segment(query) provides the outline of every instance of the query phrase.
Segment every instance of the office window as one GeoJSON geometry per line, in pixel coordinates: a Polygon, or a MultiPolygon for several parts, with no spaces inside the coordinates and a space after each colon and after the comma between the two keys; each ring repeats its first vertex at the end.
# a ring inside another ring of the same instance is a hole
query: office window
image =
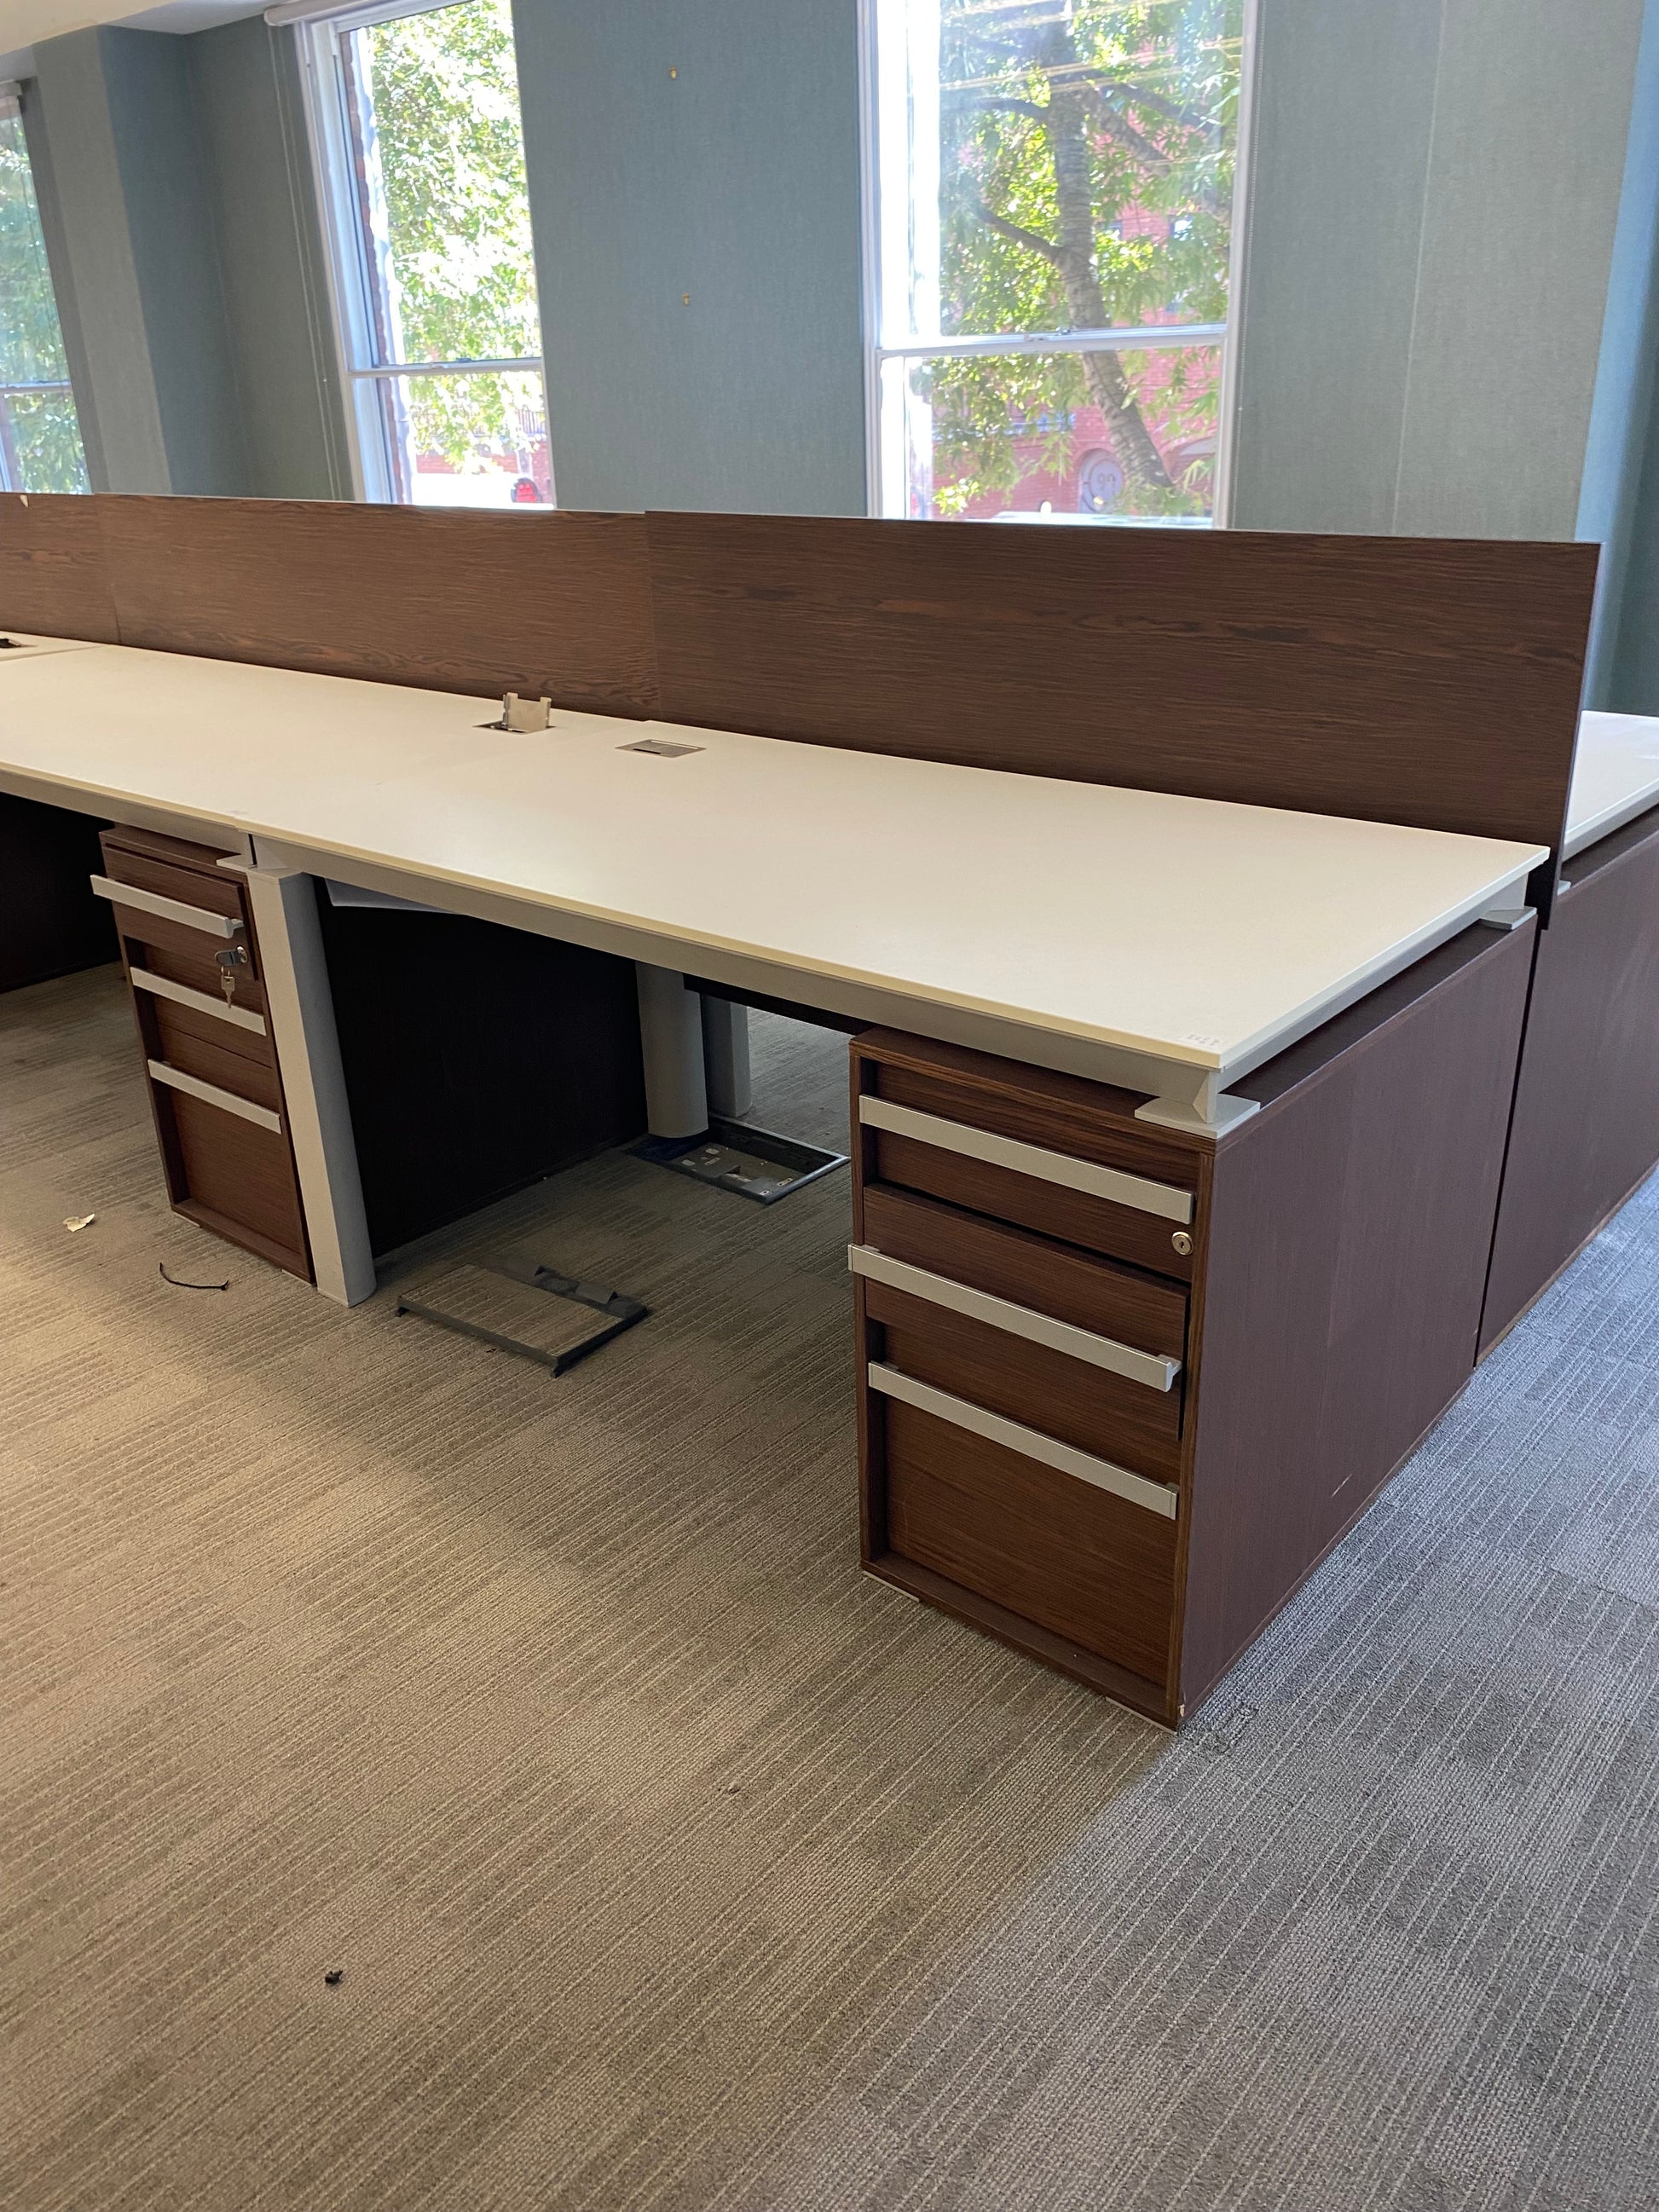
{"type": "Polygon", "coordinates": [[[868,121],[872,505],[887,515],[1206,526],[1216,507],[1246,0],[869,0],[872,111],[868,121]]]}
{"type": "Polygon", "coordinates": [[[0,94],[0,489],[35,492],[85,492],[88,488],[78,422],[64,354],[61,328],[42,234],[17,95],[0,94]]]}
{"type": "Polygon", "coordinates": [[[542,505],[554,497],[510,0],[465,0],[427,13],[393,14],[384,8],[305,26],[311,116],[331,238],[335,302],[362,496],[427,505],[542,505]]]}

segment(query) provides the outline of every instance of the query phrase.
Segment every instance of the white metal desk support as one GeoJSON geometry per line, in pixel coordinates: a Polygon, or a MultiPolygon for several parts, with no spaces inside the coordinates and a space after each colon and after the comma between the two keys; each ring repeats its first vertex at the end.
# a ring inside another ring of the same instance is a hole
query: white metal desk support
{"type": "Polygon", "coordinates": [[[277,1056],[316,1287],[323,1295],[348,1306],[368,1297],[377,1285],[313,879],[289,867],[249,865],[234,870],[246,880],[258,941],[270,1024],[277,1056]]]}

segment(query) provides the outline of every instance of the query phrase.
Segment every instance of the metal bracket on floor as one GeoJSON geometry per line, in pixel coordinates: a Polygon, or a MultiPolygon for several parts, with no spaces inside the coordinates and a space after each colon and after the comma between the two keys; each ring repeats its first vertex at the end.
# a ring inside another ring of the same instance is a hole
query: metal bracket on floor
{"type": "Polygon", "coordinates": [[[634,1156],[757,1203],[772,1204],[848,1163],[848,1157],[719,1115],[711,1115],[707,1130],[690,1139],[648,1136],[630,1148],[634,1156]]]}

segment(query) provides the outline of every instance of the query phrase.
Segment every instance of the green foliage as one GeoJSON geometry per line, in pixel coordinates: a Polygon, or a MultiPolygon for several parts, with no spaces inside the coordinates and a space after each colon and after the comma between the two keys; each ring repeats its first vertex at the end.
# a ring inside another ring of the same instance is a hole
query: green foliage
{"type": "MultiPolygon", "coordinates": [[[[385,195],[401,357],[410,361],[509,358],[538,355],[540,338],[509,0],[465,0],[434,13],[392,20],[353,34],[373,98],[385,195]]],[[[471,375],[408,380],[405,395],[415,450],[442,453],[459,467],[477,466],[479,447],[520,444],[526,379],[471,375]]]]}
{"type": "MultiPolygon", "coordinates": [[[[0,113],[0,385],[61,383],[68,380],[61,331],[40,228],[21,118],[15,112],[0,113]]],[[[73,399],[66,391],[0,395],[0,450],[3,450],[6,473],[18,490],[78,492],[88,489],[73,399]]]]}
{"type": "MultiPolygon", "coordinates": [[[[1214,321],[1225,318],[1243,0],[945,0],[941,38],[941,325],[945,331],[976,334],[1214,321]]],[[[1072,456],[1071,419],[1080,407],[1109,400],[1128,413],[1109,434],[1130,482],[1124,505],[1137,513],[1200,513],[1207,507],[1206,462],[1173,479],[1163,462],[1171,444],[1214,433],[1217,408],[1214,354],[1196,351],[1109,356],[941,360],[912,373],[912,386],[934,407],[935,508],[959,512],[981,493],[1007,494],[1036,461],[1062,473],[1072,456]]]]}

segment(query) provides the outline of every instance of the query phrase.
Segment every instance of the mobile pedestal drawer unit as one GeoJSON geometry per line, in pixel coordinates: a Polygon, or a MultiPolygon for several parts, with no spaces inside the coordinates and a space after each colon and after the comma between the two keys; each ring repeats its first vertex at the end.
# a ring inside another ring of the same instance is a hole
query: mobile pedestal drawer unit
{"type": "Polygon", "coordinates": [[[112,905],[147,1071],[149,1095],[171,1202],[177,1212],[308,1281],[313,1275],[276,1057],[270,1032],[257,942],[245,888],[211,848],[143,830],[116,827],[101,836],[105,874],[93,878],[93,890],[112,905]]]}
{"type": "Polygon", "coordinates": [[[1531,921],[1505,934],[1474,927],[1231,1089],[1260,1109],[1216,1138],[1136,1121],[1139,1095],[894,1032],[867,1031],[851,1045],[863,1559],[871,1571],[1158,1719],[1179,1723],[1343,1534],[1462,1387],[1473,1369],[1533,943],[1531,921]]]}

